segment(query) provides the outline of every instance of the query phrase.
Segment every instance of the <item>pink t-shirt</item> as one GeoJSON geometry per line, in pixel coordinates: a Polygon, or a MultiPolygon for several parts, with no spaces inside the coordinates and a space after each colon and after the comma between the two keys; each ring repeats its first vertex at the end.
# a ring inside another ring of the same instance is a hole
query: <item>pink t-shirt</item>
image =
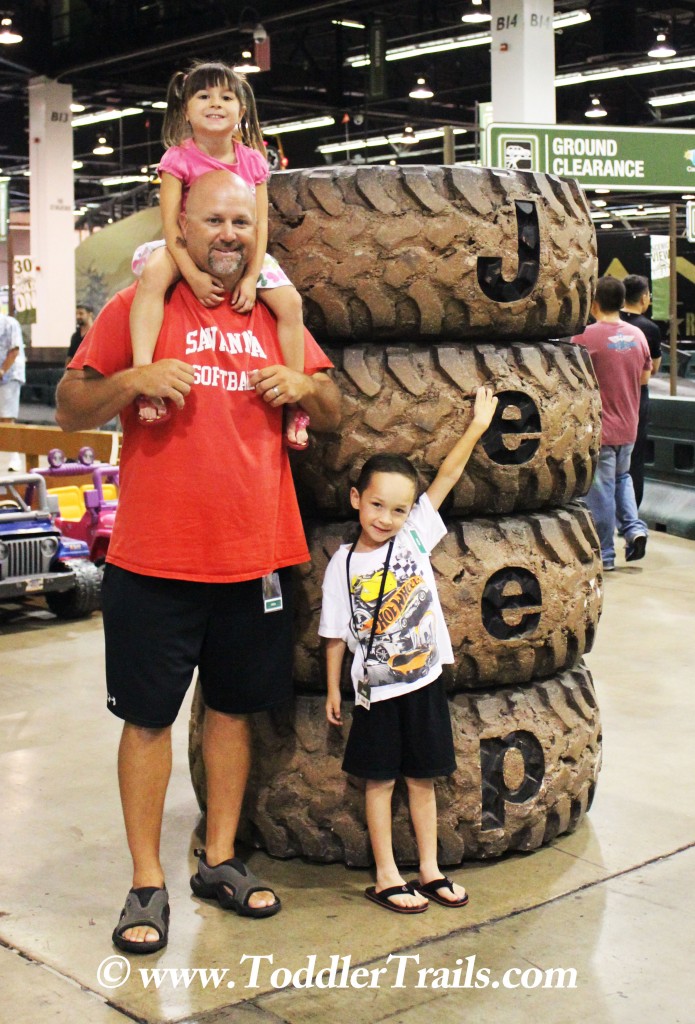
{"type": "Polygon", "coordinates": [[[634,443],[637,433],[640,398],[640,380],[643,372],[653,367],[646,338],[640,329],[624,321],[614,322],[599,321],[586,328],[583,334],[572,337],[572,342],[586,348],[590,354],[599,385],[602,404],[602,423],[601,444],[613,446],[634,443]]]}
{"type": "Polygon", "coordinates": [[[165,153],[159,165],[159,172],[169,173],[181,181],[183,186],[182,208],[184,207],[187,193],[192,183],[202,175],[214,170],[226,170],[238,174],[255,192],[255,187],[266,182],[271,174],[266,160],[260,152],[235,141],[234,146],[236,162],[231,164],[224,163],[206,154],[197,147],[193,139],[187,139],[181,145],[170,147],[165,153]]]}

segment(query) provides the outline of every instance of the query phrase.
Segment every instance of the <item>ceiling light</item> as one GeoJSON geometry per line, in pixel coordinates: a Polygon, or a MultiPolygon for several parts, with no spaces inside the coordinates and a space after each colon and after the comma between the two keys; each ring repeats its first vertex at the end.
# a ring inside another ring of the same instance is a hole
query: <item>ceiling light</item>
{"type": "Polygon", "coordinates": [[[648,99],[649,106],[658,107],[674,105],[685,103],[695,102],[695,90],[681,92],[661,95],[652,97],[648,99]]]}
{"type": "Polygon", "coordinates": [[[241,59],[234,64],[233,69],[235,72],[243,74],[248,74],[260,72],[261,68],[254,60],[250,50],[244,50],[241,54],[241,59]]]}
{"type": "Polygon", "coordinates": [[[12,17],[7,15],[0,18],[0,44],[8,45],[17,44],[23,41],[23,36],[13,28],[12,17]]]}
{"type": "Polygon", "coordinates": [[[360,22],[349,19],[332,19],[331,23],[336,26],[350,28],[361,29],[365,29],[366,25],[360,22]]]}
{"type": "Polygon", "coordinates": [[[405,125],[402,135],[398,137],[394,137],[392,141],[395,141],[401,144],[408,145],[416,144],[418,140],[411,125],[405,125]]]}
{"type": "Polygon", "coordinates": [[[471,0],[470,9],[461,16],[461,21],[467,23],[481,23],[491,21],[491,17],[490,13],[483,9],[483,0],[471,0]]]}
{"type": "Polygon", "coordinates": [[[595,199],[591,201],[595,207],[601,208],[606,206],[607,205],[607,201],[602,199],[595,199]]]}
{"type": "Polygon", "coordinates": [[[75,170],[82,169],[84,166],[83,161],[79,160],[73,160],[72,163],[72,169],[75,170]]]}
{"type": "Polygon", "coordinates": [[[330,126],[335,124],[335,120],[331,115],[327,115],[296,121],[290,121],[283,123],[270,124],[261,126],[264,134],[273,135],[322,127],[330,126]]]}
{"type": "Polygon", "coordinates": [[[416,84],[409,93],[409,97],[413,99],[428,99],[432,98],[434,94],[424,77],[420,77],[416,79],[416,84]]]}
{"type": "Polygon", "coordinates": [[[167,110],[168,104],[164,101],[156,101],[152,103],[152,109],[162,109],[167,110]]]}
{"type": "Polygon", "coordinates": [[[611,191],[610,188],[604,187],[599,187],[601,186],[594,188],[594,192],[597,194],[610,194],[611,191]]]}
{"type": "Polygon", "coordinates": [[[646,217],[663,215],[669,213],[670,207],[665,205],[663,206],[653,206],[649,207],[641,206],[633,207],[613,208],[612,216],[629,217],[646,217]]]}
{"type": "Polygon", "coordinates": [[[143,110],[139,108],[126,108],[121,110],[112,109],[76,117],[72,117],[72,128],[96,124],[117,120],[124,117],[142,114],[143,110]]]}
{"type": "Polygon", "coordinates": [[[591,15],[587,10],[581,9],[565,12],[553,15],[553,26],[554,30],[563,29],[579,25],[584,24],[591,20],[591,15]]]}
{"type": "Polygon", "coordinates": [[[664,61],[648,62],[621,67],[614,66],[592,71],[574,72],[556,76],[555,81],[555,87],[570,86],[595,81],[600,81],[660,72],[689,69],[695,67],[695,56],[664,61]]]}
{"type": "MultiPolygon", "coordinates": [[[[317,152],[324,154],[329,154],[347,151],[390,146],[394,144],[403,144],[403,133],[387,136],[375,136],[365,139],[353,139],[342,142],[321,144],[317,148],[317,152]]],[[[441,138],[443,134],[443,128],[413,132],[414,141],[418,142],[441,138]]],[[[453,128],[453,135],[460,135],[465,134],[467,130],[463,128],[453,128]]]]}
{"type": "Polygon", "coordinates": [[[94,155],[109,155],[114,152],[113,148],[109,143],[107,137],[104,135],[100,135],[97,140],[97,144],[92,151],[94,155]]]}
{"type": "Polygon", "coordinates": [[[76,102],[72,102],[70,105],[70,111],[73,113],[81,113],[86,109],[84,104],[76,102]]]}
{"type": "Polygon", "coordinates": [[[675,56],[676,50],[672,45],[669,36],[669,32],[665,29],[659,29],[656,33],[656,39],[654,45],[648,50],[648,56],[657,59],[669,58],[675,56]]]}
{"type": "Polygon", "coordinates": [[[600,97],[594,94],[591,98],[590,104],[588,108],[585,112],[585,117],[590,118],[601,118],[607,116],[607,112],[603,106],[600,97]]]}
{"type": "MultiPolygon", "coordinates": [[[[462,36],[442,38],[402,47],[396,47],[386,51],[385,59],[390,62],[458,49],[491,44],[491,33],[481,32],[479,33],[470,33],[462,36]]],[[[370,57],[363,54],[358,56],[349,56],[345,63],[355,68],[370,66],[370,57]]]]}
{"type": "Polygon", "coordinates": [[[138,175],[132,174],[134,175],[125,175],[106,177],[101,179],[102,186],[114,186],[135,183],[143,183],[148,181],[149,179],[146,175],[142,174],[138,175]]]}
{"type": "Polygon", "coordinates": [[[599,226],[603,229],[611,229],[614,227],[613,223],[607,222],[602,224],[599,226]]]}
{"type": "MultiPolygon", "coordinates": [[[[428,54],[484,45],[490,45],[492,40],[490,32],[469,33],[459,36],[436,39],[407,46],[395,47],[386,51],[385,59],[389,62],[418,57],[428,54]]],[[[591,15],[586,11],[582,9],[555,15],[552,23],[555,30],[581,24],[591,20],[591,15]]],[[[361,54],[350,56],[346,59],[346,64],[356,68],[369,66],[370,60],[369,55],[361,54]]]]}
{"type": "Polygon", "coordinates": [[[687,193],[689,194],[683,194],[682,197],[683,200],[695,200],[695,194],[693,194],[687,193]]]}

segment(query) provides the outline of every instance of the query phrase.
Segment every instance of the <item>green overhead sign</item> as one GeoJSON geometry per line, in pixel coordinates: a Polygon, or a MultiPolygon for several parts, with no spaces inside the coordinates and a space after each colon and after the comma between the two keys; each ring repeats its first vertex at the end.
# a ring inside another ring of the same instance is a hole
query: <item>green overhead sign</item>
{"type": "Polygon", "coordinates": [[[487,144],[486,161],[490,166],[521,170],[530,170],[576,178],[583,187],[608,187],[615,190],[638,191],[695,191],[695,131],[681,131],[665,129],[589,128],[582,126],[531,125],[493,123],[487,127],[487,144]]]}

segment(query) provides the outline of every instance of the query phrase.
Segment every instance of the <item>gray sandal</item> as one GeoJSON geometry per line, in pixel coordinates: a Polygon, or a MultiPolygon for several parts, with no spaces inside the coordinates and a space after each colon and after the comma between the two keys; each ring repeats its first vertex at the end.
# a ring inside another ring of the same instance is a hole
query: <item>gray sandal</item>
{"type": "Polygon", "coordinates": [[[244,863],[239,858],[232,858],[212,868],[207,863],[204,850],[202,850],[198,864],[198,871],[190,880],[192,891],[196,896],[207,899],[214,899],[225,909],[233,910],[240,915],[260,918],[275,915],[281,908],[281,902],[270,886],[260,882],[244,863]],[[271,891],[276,900],[270,907],[252,907],[248,902],[250,896],[257,891],[271,891]]]}
{"type": "Polygon", "coordinates": [[[118,924],[112,933],[112,942],[122,951],[139,954],[145,954],[155,952],[165,947],[168,941],[169,918],[170,912],[166,887],[162,888],[147,887],[145,888],[131,889],[128,894],[118,924]],[[123,937],[125,931],[140,926],[150,927],[159,933],[158,940],[136,942],[123,937]]]}

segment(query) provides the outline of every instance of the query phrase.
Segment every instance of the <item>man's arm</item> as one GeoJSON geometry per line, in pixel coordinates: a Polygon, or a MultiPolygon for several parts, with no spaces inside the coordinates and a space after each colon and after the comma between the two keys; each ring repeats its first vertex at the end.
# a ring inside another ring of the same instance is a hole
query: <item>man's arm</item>
{"type": "Polygon", "coordinates": [[[9,371],[19,355],[20,347],[14,347],[9,350],[5,359],[0,367],[0,379],[9,371]]]}
{"type": "Polygon", "coordinates": [[[56,394],[56,421],[61,428],[68,432],[98,427],[107,422],[139,396],[168,398],[179,408],[183,408],[185,397],[190,391],[194,376],[192,367],[180,360],[174,359],[164,359],[147,366],[129,368],[106,377],[91,368],[67,370],[59,383],[56,394]]]}
{"type": "Polygon", "coordinates": [[[464,434],[454,446],[442,464],[434,480],[426,492],[434,509],[438,509],[460,478],[474,448],[491,423],[498,400],[489,388],[480,387],[476,394],[473,418],[464,434]]]}
{"type": "Polygon", "coordinates": [[[309,375],[293,370],[281,363],[255,372],[251,375],[250,381],[264,401],[276,407],[286,404],[298,404],[311,416],[311,429],[319,431],[333,431],[340,425],[341,412],[341,398],[340,391],[326,372],[319,372],[309,375]]]}

